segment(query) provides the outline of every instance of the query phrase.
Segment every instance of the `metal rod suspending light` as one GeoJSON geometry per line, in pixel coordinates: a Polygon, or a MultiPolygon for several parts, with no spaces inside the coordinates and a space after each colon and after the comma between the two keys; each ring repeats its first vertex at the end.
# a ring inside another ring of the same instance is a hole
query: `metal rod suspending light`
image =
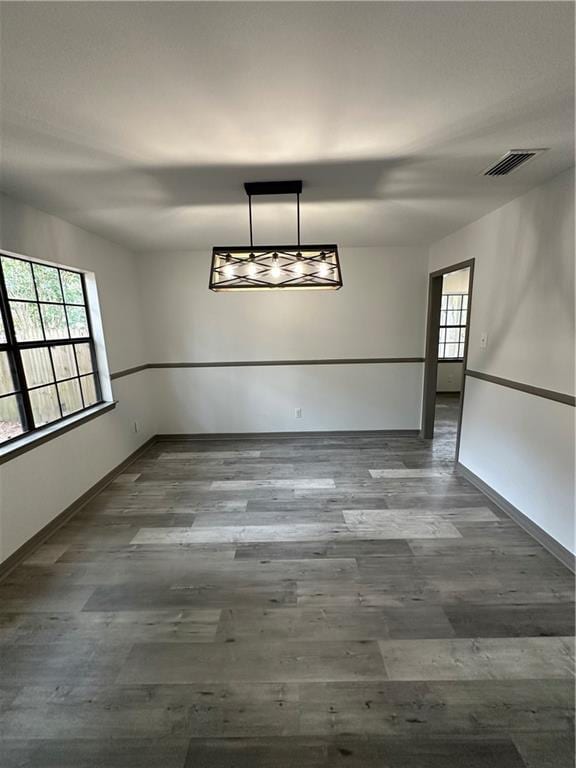
{"type": "Polygon", "coordinates": [[[296,192],[297,204],[297,241],[298,247],[299,249],[301,244],[300,223],[300,192],[296,192]]]}

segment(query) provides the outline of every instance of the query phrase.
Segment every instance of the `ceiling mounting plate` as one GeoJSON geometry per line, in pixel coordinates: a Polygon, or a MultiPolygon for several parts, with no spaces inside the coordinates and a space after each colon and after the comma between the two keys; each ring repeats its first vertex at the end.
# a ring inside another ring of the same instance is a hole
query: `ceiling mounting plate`
{"type": "Polygon", "coordinates": [[[257,182],[248,182],[243,185],[248,196],[263,195],[273,195],[300,194],[302,191],[302,180],[294,180],[290,181],[279,181],[257,182]]]}

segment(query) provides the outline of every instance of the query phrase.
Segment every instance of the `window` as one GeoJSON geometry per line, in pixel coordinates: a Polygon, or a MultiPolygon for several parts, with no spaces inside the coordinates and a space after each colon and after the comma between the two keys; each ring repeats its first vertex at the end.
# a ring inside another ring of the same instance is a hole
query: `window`
{"type": "Polygon", "coordinates": [[[87,303],[84,276],[80,272],[0,254],[0,445],[101,403],[102,398],[87,303]]]}
{"type": "Polygon", "coordinates": [[[468,304],[468,294],[442,294],[440,323],[439,346],[438,359],[462,359],[464,355],[468,304]]]}

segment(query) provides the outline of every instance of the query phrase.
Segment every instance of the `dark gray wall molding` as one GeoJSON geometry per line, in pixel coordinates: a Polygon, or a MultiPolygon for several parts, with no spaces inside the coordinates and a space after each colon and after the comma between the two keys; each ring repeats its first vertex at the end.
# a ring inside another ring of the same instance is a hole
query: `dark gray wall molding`
{"type": "Polygon", "coordinates": [[[148,369],[148,364],[144,364],[126,369],[110,374],[111,380],[116,380],[139,372],[148,369]]]}
{"type": "Polygon", "coordinates": [[[182,368],[209,368],[232,367],[253,367],[286,366],[329,365],[356,365],[373,364],[424,363],[424,357],[416,357],[412,358],[346,358],[324,359],[289,360],[243,361],[188,362],[164,363],[151,363],[148,367],[153,369],[182,368]]]}
{"type": "Polygon", "coordinates": [[[576,396],[541,388],[477,371],[466,369],[465,375],[474,378],[492,383],[546,399],[572,406],[576,406],[576,396]]]}
{"type": "Polygon", "coordinates": [[[576,556],[552,537],[533,521],[501,495],[483,480],[460,462],[457,462],[457,469],[460,475],[467,480],[496,504],[499,508],[564,565],[575,573],[576,556]]]}
{"type": "Polygon", "coordinates": [[[322,359],[287,360],[228,361],[184,362],[148,363],[111,374],[111,379],[114,380],[148,369],[198,368],[247,367],[287,366],[330,365],[350,365],[424,363],[424,357],[390,357],[386,358],[344,358],[322,359]]]}

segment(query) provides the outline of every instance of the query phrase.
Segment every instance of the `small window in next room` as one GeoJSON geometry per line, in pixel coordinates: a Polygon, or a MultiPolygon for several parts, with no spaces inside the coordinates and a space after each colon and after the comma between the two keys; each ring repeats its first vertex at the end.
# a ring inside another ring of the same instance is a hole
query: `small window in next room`
{"type": "Polygon", "coordinates": [[[444,274],[441,306],[438,356],[439,360],[462,360],[464,355],[468,310],[469,268],[444,274]]]}
{"type": "Polygon", "coordinates": [[[74,270],[0,254],[0,445],[58,422],[103,402],[91,326],[84,275],[74,270]]]}
{"type": "Polygon", "coordinates": [[[468,296],[463,294],[443,294],[442,298],[439,343],[439,359],[462,359],[464,352],[468,296]]]}

